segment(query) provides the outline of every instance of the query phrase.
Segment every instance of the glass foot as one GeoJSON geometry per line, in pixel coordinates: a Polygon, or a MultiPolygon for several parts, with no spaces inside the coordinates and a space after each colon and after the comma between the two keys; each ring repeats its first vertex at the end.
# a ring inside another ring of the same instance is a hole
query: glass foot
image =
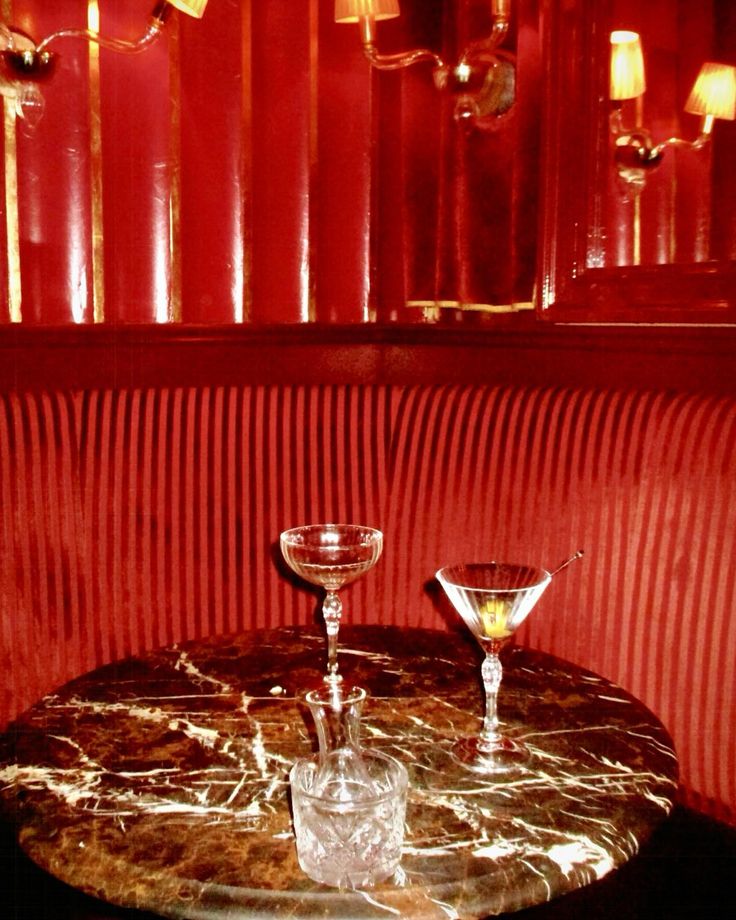
{"type": "Polygon", "coordinates": [[[435,794],[467,795],[484,794],[496,809],[517,808],[518,802],[514,787],[516,783],[533,776],[534,755],[522,744],[506,738],[493,753],[478,751],[477,739],[468,737],[445,746],[437,746],[425,754],[421,761],[413,764],[412,775],[413,788],[428,790],[435,794]]]}
{"type": "Polygon", "coordinates": [[[505,774],[513,773],[527,766],[531,758],[531,753],[524,744],[502,736],[498,740],[490,751],[480,749],[478,738],[464,739],[455,743],[451,749],[452,759],[464,768],[477,774],[501,778],[505,774]]]}

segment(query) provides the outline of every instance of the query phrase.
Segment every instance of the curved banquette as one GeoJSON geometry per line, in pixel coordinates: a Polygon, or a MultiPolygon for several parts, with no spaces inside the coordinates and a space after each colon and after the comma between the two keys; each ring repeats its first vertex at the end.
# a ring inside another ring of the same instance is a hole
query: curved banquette
{"type": "Polygon", "coordinates": [[[144,649],[208,634],[313,621],[317,596],[288,578],[277,552],[278,533],[285,527],[316,520],[360,521],[385,531],[385,552],[376,570],[350,588],[345,605],[350,621],[447,628],[454,624],[435,587],[434,571],[448,561],[505,557],[551,567],[580,547],[586,557],[554,581],[518,639],[599,672],[633,692],[661,718],[673,736],[680,759],[683,800],[714,818],[736,824],[736,620],[733,599],[736,570],[736,337],[728,331],[576,331],[532,327],[511,332],[361,329],[271,330],[2,330],[0,341],[0,704],[3,723],[73,675],[144,649]]]}

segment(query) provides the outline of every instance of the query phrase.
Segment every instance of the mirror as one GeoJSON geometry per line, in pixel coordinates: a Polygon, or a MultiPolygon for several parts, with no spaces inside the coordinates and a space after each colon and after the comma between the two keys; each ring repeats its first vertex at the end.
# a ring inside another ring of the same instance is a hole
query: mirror
{"type": "Polygon", "coordinates": [[[735,323],[736,317],[736,129],[731,91],[736,92],[736,5],[732,0],[566,0],[545,4],[545,44],[544,213],[539,297],[543,315],[553,320],[592,323],[735,323]],[[630,61],[620,64],[618,42],[630,42],[636,36],[644,69],[638,79],[630,61]]]}

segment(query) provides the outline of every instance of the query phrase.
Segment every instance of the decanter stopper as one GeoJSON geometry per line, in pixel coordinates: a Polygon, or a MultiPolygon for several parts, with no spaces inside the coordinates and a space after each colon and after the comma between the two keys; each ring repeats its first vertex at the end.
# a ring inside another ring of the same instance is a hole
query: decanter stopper
{"type": "Polygon", "coordinates": [[[366,691],[359,687],[343,688],[342,684],[333,684],[307,693],[306,699],[316,726],[319,746],[319,763],[313,789],[314,794],[340,801],[354,801],[371,797],[376,794],[375,785],[363,761],[359,738],[362,707],[367,695],[366,691]]]}

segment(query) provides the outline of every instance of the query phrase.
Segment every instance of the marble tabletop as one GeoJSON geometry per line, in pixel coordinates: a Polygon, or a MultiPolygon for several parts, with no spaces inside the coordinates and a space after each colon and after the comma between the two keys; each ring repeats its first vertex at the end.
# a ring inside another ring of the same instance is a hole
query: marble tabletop
{"type": "Polygon", "coordinates": [[[0,737],[0,810],[16,827],[21,846],[36,863],[66,883],[111,903],[190,920],[252,918],[413,918],[420,919],[479,918],[540,903],[598,879],[630,858],[672,806],[677,784],[677,761],[669,736],[657,719],[630,695],[602,678],[550,656],[513,646],[504,650],[505,673],[499,699],[500,716],[534,752],[527,768],[503,782],[468,778],[447,754],[454,738],[479,731],[481,720],[480,652],[468,636],[413,629],[345,626],[341,632],[340,666],[346,680],[370,691],[363,715],[363,743],[398,756],[411,773],[406,832],[400,869],[391,880],[367,891],[330,889],[311,882],[298,868],[288,798],[288,771],[294,759],[315,749],[311,720],[299,692],[319,684],[326,643],[319,627],[247,633],[191,642],[106,666],[75,680],[38,702],[0,737]]]}

